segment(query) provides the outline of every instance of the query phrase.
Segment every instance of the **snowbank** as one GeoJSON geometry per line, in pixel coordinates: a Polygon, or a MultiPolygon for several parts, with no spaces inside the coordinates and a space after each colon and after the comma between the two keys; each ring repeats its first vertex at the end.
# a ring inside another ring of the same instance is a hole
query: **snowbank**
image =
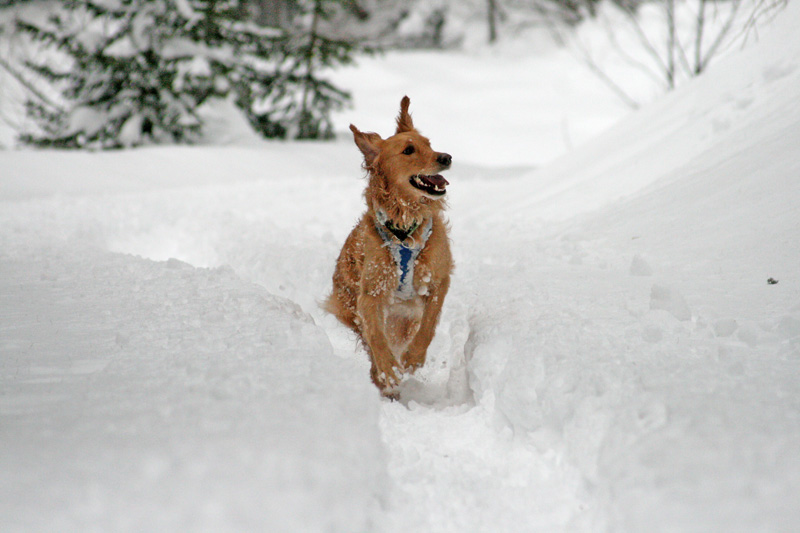
{"type": "Polygon", "coordinates": [[[793,531],[800,522],[800,456],[797,451],[800,440],[800,294],[797,277],[800,182],[796,148],[800,143],[799,43],[790,24],[799,15],[796,6],[759,46],[733,57],[655,105],[626,120],[583,149],[534,174],[507,183],[518,199],[501,215],[482,210],[482,223],[510,226],[514,239],[476,243],[494,261],[477,266],[476,276],[493,281],[479,289],[475,300],[490,309],[474,312],[470,368],[476,396],[495,413],[496,420],[536,443],[543,450],[555,450],[582,471],[593,499],[586,514],[576,517],[572,527],[594,531],[793,531]],[[586,216],[558,223],[580,212],[586,216]]]}
{"type": "MultiPolygon", "coordinates": [[[[347,531],[372,529],[387,487],[384,453],[377,424],[377,394],[360,367],[334,356],[326,334],[295,304],[240,279],[230,268],[199,269],[177,260],[157,262],[80,246],[74,241],[37,247],[14,243],[13,233],[4,232],[0,269],[3,322],[0,423],[0,505],[4,531],[102,530],[106,531],[191,530],[347,531]]],[[[23,221],[4,215],[3,227],[24,235],[23,221]]]]}

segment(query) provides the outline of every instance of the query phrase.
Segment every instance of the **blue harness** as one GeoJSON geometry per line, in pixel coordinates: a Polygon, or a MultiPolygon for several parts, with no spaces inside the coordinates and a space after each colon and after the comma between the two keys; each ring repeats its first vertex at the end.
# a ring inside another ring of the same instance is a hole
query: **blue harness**
{"type": "Polygon", "coordinates": [[[388,248],[398,270],[398,287],[394,295],[400,299],[405,300],[413,298],[415,294],[413,283],[415,261],[424,247],[432,231],[432,218],[428,219],[423,228],[419,239],[411,237],[410,233],[417,229],[415,225],[402,240],[391,228],[387,215],[379,209],[376,213],[376,229],[384,242],[383,246],[388,248]]]}

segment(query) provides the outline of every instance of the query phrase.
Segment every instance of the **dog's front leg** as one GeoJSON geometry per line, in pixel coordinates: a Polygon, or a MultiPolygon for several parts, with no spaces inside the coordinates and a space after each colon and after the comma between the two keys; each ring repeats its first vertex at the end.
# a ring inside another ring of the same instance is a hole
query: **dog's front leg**
{"type": "Polygon", "coordinates": [[[398,382],[396,371],[397,363],[392,353],[383,330],[384,324],[384,303],[382,295],[373,295],[364,290],[358,297],[357,305],[359,317],[361,324],[361,334],[367,346],[372,363],[371,374],[372,380],[384,396],[395,398],[396,394],[393,389],[397,386],[398,382]]]}
{"type": "Polygon", "coordinates": [[[404,369],[414,371],[425,363],[427,349],[433,338],[445,297],[449,288],[449,278],[445,278],[437,284],[429,286],[429,294],[427,295],[419,330],[405,352],[402,358],[402,362],[404,369]]]}

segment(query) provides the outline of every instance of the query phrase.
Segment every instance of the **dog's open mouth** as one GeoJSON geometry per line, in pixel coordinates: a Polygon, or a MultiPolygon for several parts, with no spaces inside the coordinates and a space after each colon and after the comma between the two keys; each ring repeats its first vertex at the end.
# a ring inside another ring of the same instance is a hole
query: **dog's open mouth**
{"type": "Polygon", "coordinates": [[[450,183],[440,175],[423,175],[415,175],[410,178],[410,183],[415,187],[430,195],[435,196],[444,195],[446,192],[446,186],[450,183]]]}

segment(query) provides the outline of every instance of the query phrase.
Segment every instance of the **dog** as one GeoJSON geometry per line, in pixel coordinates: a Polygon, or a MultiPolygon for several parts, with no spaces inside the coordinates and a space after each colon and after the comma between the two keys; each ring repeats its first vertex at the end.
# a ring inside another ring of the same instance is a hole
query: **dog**
{"type": "Polygon", "coordinates": [[[383,140],[377,133],[362,131],[350,124],[355,143],[363,155],[368,182],[364,192],[367,209],[347,238],[338,257],[332,280],[333,289],[325,304],[325,308],[356,333],[371,358],[371,378],[384,397],[399,399],[399,374],[412,373],[425,364],[427,349],[434,335],[454,267],[449,243],[448,226],[443,217],[448,182],[439,173],[451,167],[452,155],[433,150],[428,139],[417,131],[408,110],[410,101],[405,95],[401,101],[395,134],[383,140]]]}

